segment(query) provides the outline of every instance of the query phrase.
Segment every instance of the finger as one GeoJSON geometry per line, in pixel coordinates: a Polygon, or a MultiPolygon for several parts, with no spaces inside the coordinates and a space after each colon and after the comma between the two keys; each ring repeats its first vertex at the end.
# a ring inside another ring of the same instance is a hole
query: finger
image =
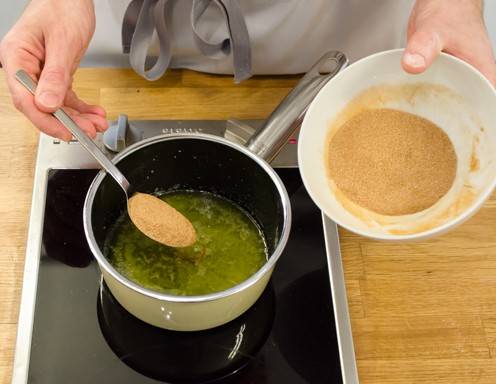
{"type": "Polygon", "coordinates": [[[484,60],[486,61],[472,61],[474,62],[468,61],[468,62],[473,64],[491,83],[492,85],[496,87],[496,65],[494,61],[488,60],[484,60]]]}
{"type": "Polygon", "coordinates": [[[89,105],[77,97],[77,96],[73,90],[69,90],[66,96],[65,105],[73,108],[79,112],[82,116],[92,122],[98,132],[104,132],[108,127],[108,123],[105,117],[106,114],[102,107],[89,105]]]}
{"type": "Polygon", "coordinates": [[[8,45],[2,45],[2,64],[6,73],[7,84],[9,88],[14,106],[21,112],[41,131],[51,136],[68,142],[72,136],[66,128],[51,115],[41,112],[34,103],[34,97],[19,83],[15,77],[17,70],[24,69],[33,79],[37,78],[36,74],[40,72],[40,63],[36,58],[24,51],[8,45]],[[10,54],[4,54],[8,50],[10,54]]]}
{"type": "Polygon", "coordinates": [[[87,114],[82,114],[77,110],[66,106],[61,107],[89,136],[94,137],[94,135],[102,130],[102,122],[100,119],[104,119],[97,115],[87,114]]]}
{"type": "Polygon", "coordinates": [[[36,104],[41,111],[47,112],[53,112],[62,106],[70,80],[70,75],[67,70],[62,67],[56,67],[52,64],[49,66],[45,65],[41,73],[35,96],[35,100],[36,104]]]}
{"type": "Polygon", "coordinates": [[[0,49],[2,64],[6,74],[6,80],[12,99],[14,106],[19,110],[21,110],[21,106],[24,98],[32,99],[32,96],[16,78],[16,72],[21,69],[25,70],[32,78],[36,80],[41,69],[39,60],[25,51],[9,43],[3,42],[0,49]]]}
{"type": "Polygon", "coordinates": [[[40,111],[34,103],[34,99],[32,95],[28,94],[22,98],[17,106],[20,111],[41,131],[53,137],[55,137],[65,141],[71,140],[72,134],[54,117],[49,114],[40,111]]]}
{"type": "Polygon", "coordinates": [[[35,102],[39,109],[45,112],[53,112],[62,106],[71,82],[72,81],[70,69],[76,56],[69,44],[66,44],[63,37],[59,34],[55,34],[52,36],[47,36],[45,44],[46,52],[45,61],[38,84],[35,96],[35,102]],[[65,47],[62,49],[59,47],[65,47]]]}
{"type": "Polygon", "coordinates": [[[456,46],[452,49],[446,49],[446,52],[451,54],[461,59],[475,67],[478,70],[494,85],[496,85],[496,65],[490,42],[487,38],[486,40],[482,38],[480,39],[476,39],[471,43],[469,47],[456,46]]]}
{"type": "Polygon", "coordinates": [[[443,48],[443,43],[439,34],[433,30],[425,30],[419,29],[410,37],[402,59],[402,65],[406,72],[416,74],[425,71],[433,62],[442,50],[443,48]]]}
{"type": "Polygon", "coordinates": [[[95,105],[90,105],[81,100],[72,89],[69,89],[66,95],[66,98],[64,104],[78,110],[82,113],[89,113],[99,115],[105,118],[106,116],[106,111],[102,107],[95,105]]]}
{"type": "MultiPolygon", "coordinates": [[[[72,140],[72,135],[56,118],[49,114],[41,111],[36,106],[32,95],[28,94],[23,98],[19,107],[20,111],[25,114],[28,119],[43,132],[53,137],[66,141],[72,140]]],[[[71,117],[90,137],[94,138],[96,135],[96,129],[93,123],[89,120],[81,115],[76,111],[69,108],[64,110],[71,115],[71,117]]]]}
{"type": "MultiPolygon", "coordinates": [[[[16,71],[23,68],[34,80],[40,72],[40,61],[28,52],[18,49],[18,47],[9,47],[8,44],[2,44],[1,51],[2,64],[5,70],[8,86],[12,96],[13,102],[17,109],[26,115],[31,122],[43,132],[51,136],[67,141],[71,140],[72,134],[55,118],[39,109],[34,97],[16,80],[15,75],[16,71]],[[5,54],[8,50],[9,54],[5,54]]],[[[86,107],[85,111],[89,111],[88,116],[77,117],[82,114],[76,108],[66,107],[64,109],[81,127],[89,136],[94,137],[97,129],[101,130],[106,127],[106,123],[105,119],[99,116],[103,111],[99,108],[93,108],[84,103],[86,107]],[[98,113],[95,117],[91,115],[90,111],[95,111],[98,113]]],[[[44,67],[45,70],[51,67],[47,60],[44,67]]],[[[39,92],[42,81],[40,77],[40,82],[37,87],[39,92]]],[[[66,77],[70,80],[70,74],[66,77]]],[[[78,107],[84,107],[82,103],[78,107]]]]}
{"type": "Polygon", "coordinates": [[[103,132],[107,130],[108,126],[108,124],[107,120],[99,115],[97,115],[89,113],[83,113],[78,115],[81,117],[91,122],[95,128],[97,132],[103,132]]]}
{"type": "Polygon", "coordinates": [[[78,116],[73,116],[74,121],[80,128],[84,130],[87,135],[93,139],[96,137],[96,129],[92,122],[80,115],[76,115],[78,116]]]}
{"type": "Polygon", "coordinates": [[[75,116],[81,117],[83,119],[87,120],[92,123],[94,127],[97,132],[104,132],[108,128],[108,124],[106,119],[102,118],[101,116],[89,113],[82,113],[79,111],[70,107],[63,106],[63,110],[68,114],[74,119],[75,116]]]}

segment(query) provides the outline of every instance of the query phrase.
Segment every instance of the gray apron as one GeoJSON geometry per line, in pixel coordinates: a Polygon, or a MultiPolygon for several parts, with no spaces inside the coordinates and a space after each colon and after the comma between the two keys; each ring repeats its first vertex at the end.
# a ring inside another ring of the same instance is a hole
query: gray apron
{"type": "MultiPolygon", "coordinates": [[[[232,54],[234,77],[236,83],[251,77],[251,49],[249,36],[245,21],[237,0],[193,0],[190,18],[190,22],[195,44],[201,53],[213,59],[221,59],[232,54]],[[204,15],[208,8],[213,6],[218,7],[223,17],[227,33],[220,41],[211,41],[201,34],[199,26],[204,15]]],[[[129,54],[130,64],[135,71],[147,80],[157,80],[165,73],[170,64],[172,56],[171,37],[167,24],[167,15],[171,10],[171,3],[177,0],[132,0],[125,12],[122,29],[122,44],[124,52],[129,54]],[[149,54],[154,33],[157,35],[159,46],[158,57],[153,57],[149,54]]]]}

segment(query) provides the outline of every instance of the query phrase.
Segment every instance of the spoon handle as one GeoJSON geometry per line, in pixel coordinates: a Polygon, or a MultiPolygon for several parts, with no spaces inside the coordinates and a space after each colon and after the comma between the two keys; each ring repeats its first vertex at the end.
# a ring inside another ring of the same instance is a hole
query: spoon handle
{"type": "MultiPolygon", "coordinates": [[[[61,107],[52,114],[59,121],[77,138],[80,143],[97,161],[117,182],[127,194],[130,185],[127,179],[119,170],[106,156],[93,141],[74,121],[61,107]]],[[[23,70],[18,70],[16,73],[16,79],[29,91],[34,95],[35,94],[37,83],[23,70]]]]}

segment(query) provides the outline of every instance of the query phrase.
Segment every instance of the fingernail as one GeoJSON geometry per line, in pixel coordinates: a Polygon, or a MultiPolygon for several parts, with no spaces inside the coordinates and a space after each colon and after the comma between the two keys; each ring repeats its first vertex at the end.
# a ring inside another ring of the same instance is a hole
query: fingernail
{"type": "Polygon", "coordinates": [[[38,100],[42,104],[46,107],[49,108],[54,108],[58,106],[59,102],[59,97],[55,93],[48,91],[46,91],[41,93],[38,100]]]}
{"type": "Polygon", "coordinates": [[[421,68],[425,67],[426,63],[425,58],[419,54],[405,53],[404,58],[404,62],[408,65],[414,68],[421,68]]]}

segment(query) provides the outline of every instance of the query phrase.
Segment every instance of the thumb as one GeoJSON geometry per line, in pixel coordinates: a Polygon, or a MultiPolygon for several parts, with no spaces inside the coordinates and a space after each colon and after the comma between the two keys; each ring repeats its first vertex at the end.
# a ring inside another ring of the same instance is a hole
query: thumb
{"type": "Polygon", "coordinates": [[[442,40],[440,36],[436,31],[419,29],[409,38],[402,60],[402,65],[405,71],[415,74],[425,71],[433,62],[442,50],[443,46],[442,40]]]}
{"type": "Polygon", "coordinates": [[[72,64],[68,53],[64,53],[47,45],[45,62],[38,84],[35,96],[35,102],[38,108],[45,112],[53,112],[62,106],[65,97],[70,85],[71,77],[70,71],[72,64]]]}

